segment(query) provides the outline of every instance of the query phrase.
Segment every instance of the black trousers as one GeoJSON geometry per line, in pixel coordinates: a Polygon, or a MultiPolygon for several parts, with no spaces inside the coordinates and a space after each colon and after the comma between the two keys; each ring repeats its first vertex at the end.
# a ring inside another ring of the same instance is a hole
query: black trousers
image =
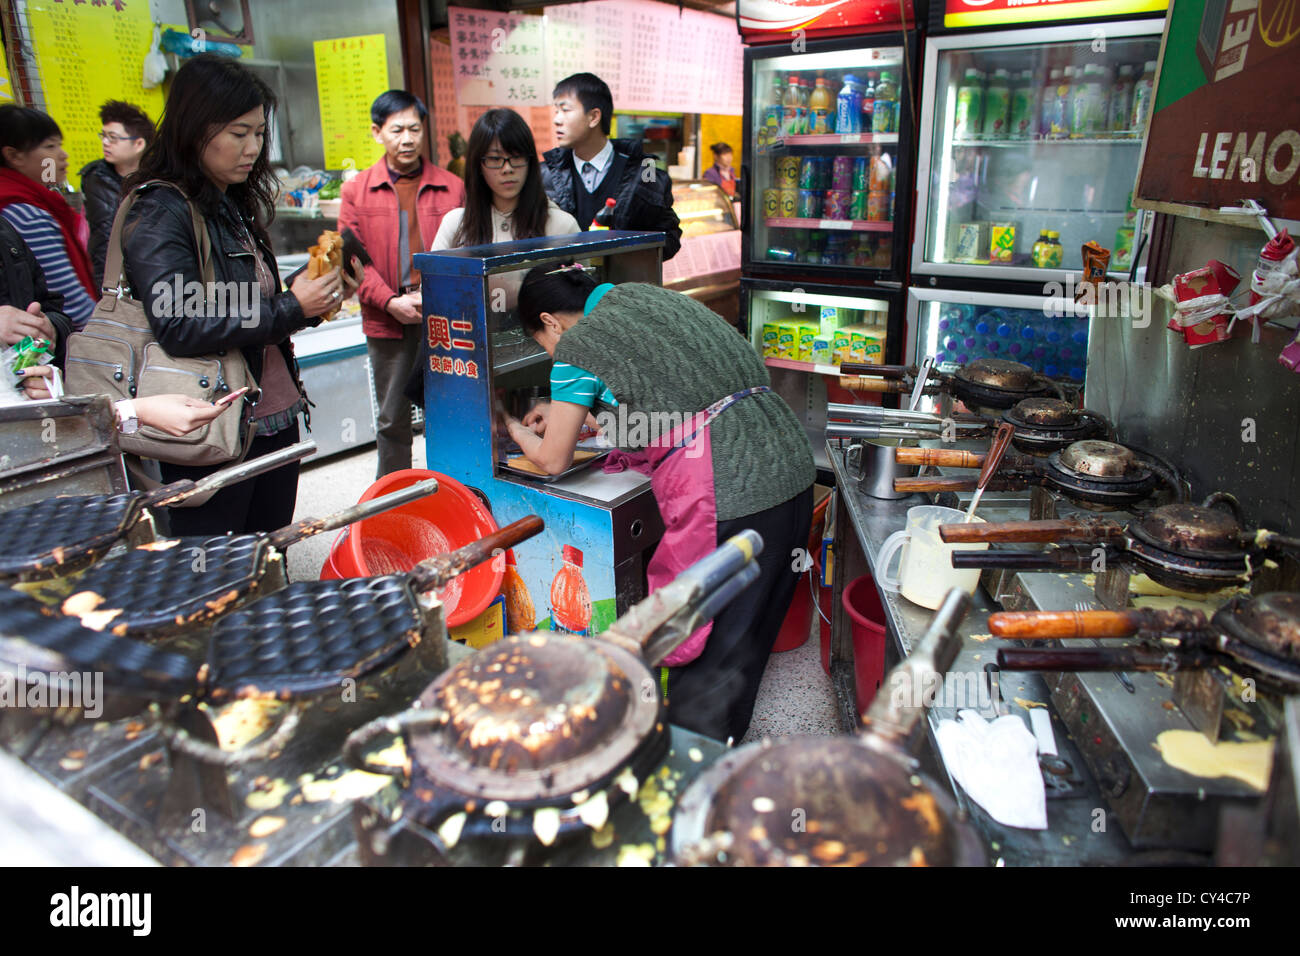
{"type": "MultiPolygon", "coordinates": [[[[232,533],[273,531],[290,523],[293,518],[300,465],[297,460],[269,472],[221,489],[202,505],[194,508],[166,508],[172,536],[208,536],[232,533]]],[[[299,425],[296,420],[290,427],[273,435],[255,437],[248,456],[250,460],[299,442],[299,425]]],[[[192,467],[160,463],[163,482],[201,478],[225,466],[192,467]]]]}
{"type": "Polygon", "coordinates": [[[377,429],[378,479],[397,470],[409,469],[412,464],[413,430],[411,416],[411,403],[406,394],[406,388],[419,364],[424,324],[402,326],[403,337],[399,339],[366,338],[378,408],[377,429]]]}
{"type": "Polygon", "coordinates": [[[757,559],[761,576],[731,602],[716,619],[703,653],[694,662],[669,670],[668,713],[670,722],[724,742],[729,736],[739,742],[749,726],[762,674],[801,576],[795,549],[806,549],[813,508],[812,486],[773,509],[718,523],[718,544],[744,529],[756,530],[763,538],[765,547],[757,559]]]}

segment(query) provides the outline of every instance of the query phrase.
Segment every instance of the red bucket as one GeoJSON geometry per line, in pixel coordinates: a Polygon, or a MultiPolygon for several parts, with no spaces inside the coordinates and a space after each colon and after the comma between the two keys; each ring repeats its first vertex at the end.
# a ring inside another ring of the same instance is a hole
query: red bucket
{"type": "Polygon", "coordinates": [[[842,607],[850,619],[853,645],[857,708],[860,715],[866,711],[883,681],[886,625],[884,610],[872,576],[865,575],[850,582],[841,595],[842,607]]]}
{"type": "MultiPolygon", "coordinates": [[[[365,502],[429,478],[437,478],[439,492],[349,526],[335,541],[332,552],[321,578],[367,576],[406,572],[424,559],[462,547],[498,530],[497,524],[479,498],[463,484],[447,476],[427,470],[409,469],[390,473],[370,486],[359,500],[365,502]]],[[[447,627],[456,627],[478,618],[500,592],[504,573],[504,562],[486,561],[455,579],[440,595],[444,603],[447,627]]]]}
{"type": "Polygon", "coordinates": [[[824,532],[825,515],[830,498],[830,489],[825,489],[822,498],[814,507],[807,546],[809,555],[814,561],[812,568],[801,575],[777,638],[772,649],[772,653],[786,652],[801,647],[810,635],[814,611],[813,590],[817,592],[820,604],[821,587],[820,548],[824,532]],[[811,575],[812,589],[809,580],[811,575]]]}

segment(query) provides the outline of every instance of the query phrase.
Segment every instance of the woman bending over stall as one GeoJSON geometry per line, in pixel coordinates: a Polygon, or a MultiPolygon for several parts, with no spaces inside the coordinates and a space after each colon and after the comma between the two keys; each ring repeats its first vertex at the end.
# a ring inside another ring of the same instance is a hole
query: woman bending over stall
{"type": "Polygon", "coordinates": [[[670,721],[715,738],[740,740],[748,728],[764,667],[800,578],[795,550],[806,546],[811,520],[815,466],[805,432],[790,407],[771,389],[767,371],[754,349],[719,316],[687,296],[647,284],[599,285],[577,266],[536,268],[528,273],[519,295],[520,324],[553,357],[551,403],[531,411],[524,422],[507,417],[508,432],[530,460],[553,475],[570,466],[577,438],[589,413],[612,425],[605,432],[639,470],[647,471],[667,530],[646,572],[652,589],[668,582],[680,571],[742,529],[758,530],[766,544],[758,560],[762,575],[715,619],[711,628],[696,633],[669,658],[668,703],[670,721]]]}

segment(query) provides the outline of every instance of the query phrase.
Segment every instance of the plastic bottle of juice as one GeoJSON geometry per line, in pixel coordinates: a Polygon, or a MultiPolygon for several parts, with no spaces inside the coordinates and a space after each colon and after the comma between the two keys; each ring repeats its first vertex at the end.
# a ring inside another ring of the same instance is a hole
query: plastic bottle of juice
{"type": "Polygon", "coordinates": [[[782,136],[787,137],[799,135],[800,113],[800,99],[798,83],[798,76],[790,74],[782,99],[782,136]]]}
{"type": "Polygon", "coordinates": [[[535,607],[527,587],[517,569],[516,560],[513,550],[508,548],[505,555],[506,565],[502,585],[502,592],[505,599],[507,633],[516,634],[535,629],[536,623],[535,607]]]}
{"type": "Polygon", "coordinates": [[[1105,73],[1099,65],[1089,63],[1076,78],[1076,82],[1072,90],[1072,104],[1070,138],[1094,138],[1105,129],[1105,73]]]}
{"type": "Polygon", "coordinates": [[[837,96],[836,109],[836,133],[847,134],[859,132],[858,128],[860,121],[859,110],[854,108],[858,105],[855,88],[857,84],[857,77],[852,74],[846,74],[843,78],[843,85],[837,96]]]}
{"type": "Polygon", "coordinates": [[[980,131],[983,108],[983,76],[976,68],[968,68],[965,72],[963,81],[958,89],[954,123],[953,140],[967,140],[974,139],[980,131]]]}
{"type": "Polygon", "coordinates": [[[1156,61],[1145,61],[1141,77],[1135,82],[1132,103],[1129,128],[1134,136],[1140,137],[1144,135],[1147,123],[1151,112],[1155,78],[1156,61]]]}
{"type": "Polygon", "coordinates": [[[801,134],[806,135],[812,132],[812,124],[810,102],[812,84],[810,79],[801,78],[799,86],[801,117],[800,126],[801,134]]]}
{"type": "Polygon", "coordinates": [[[998,140],[1007,138],[1011,95],[1009,70],[997,68],[985,92],[984,115],[981,129],[983,138],[987,139],[998,140]]]}
{"type": "Polygon", "coordinates": [[[873,91],[873,106],[871,115],[872,131],[877,133],[898,132],[898,101],[899,91],[894,75],[887,71],[882,71],[873,91]]]}
{"type": "Polygon", "coordinates": [[[816,79],[814,89],[809,98],[809,108],[811,112],[812,133],[817,134],[826,134],[834,132],[834,100],[824,78],[819,75],[816,79]]]}
{"type": "Polygon", "coordinates": [[[1117,78],[1111,90],[1106,128],[1114,136],[1128,131],[1131,115],[1133,86],[1133,67],[1127,64],[1120,67],[1117,78]]]}
{"type": "Polygon", "coordinates": [[[1035,119],[1035,92],[1031,70],[1024,70],[1014,82],[1011,92],[1011,101],[1008,124],[1008,134],[1010,138],[1021,139],[1029,138],[1034,131],[1035,119]]]}
{"type": "Polygon", "coordinates": [[[550,591],[552,630],[582,636],[587,635],[592,615],[592,606],[589,589],[581,572],[583,557],[582,551],[567,544],[563,549],[563,565],[553,580],[550,591]]]}
{"type": "Polygon", "coordinates": [[[1048,245],[1048,239],[1047,230],[1041,230],[1038,238],[1033,245],[1031,255],[1035,266],[1040,267],[1046,267],[1048,262],[1046,249],[1048,245]]]}
{"type": "Polygon", "coordinates": [[[868,71],[864,87],[860,113],[860,127],[863,132],[874,130],[874,112],[878,75],[876,71],[868,71]]]}
{"type": "Polygon", "coordinates": [[[764,111],[763,128],[766,134],[766,142],[772,142],[781,137],[783,110],[784,83],[780,74],[775,72],[770,92],[770,97],[764,111]]]}
{"type": "Polygon", "coordinates": [[[1060,268],[1063,262],[1064,254],[1063,247],[1059,239],[1059,231],[1049,230],[1047,233],[1047,243],[1045,251],[1048,260],[1047,267],[1052,268],[1060,268]]]}
{"type": "Polygon", "coordinates": [[[1039,134],[1045,137],[1051,137],[1056,111],[1056,100],[1057,90],[1061,81],[1063,71],[1059,68],[1052,68],[1041,91],[1041,113],[1039,127],[1039,134]]]}

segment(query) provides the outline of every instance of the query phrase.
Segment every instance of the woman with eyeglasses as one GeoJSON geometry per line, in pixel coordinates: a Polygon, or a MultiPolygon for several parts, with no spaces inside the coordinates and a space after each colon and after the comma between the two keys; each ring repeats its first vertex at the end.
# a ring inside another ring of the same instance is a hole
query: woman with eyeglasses
{"type": "MultiPolygon", "coordinates": [[[[432,251],[580,232],[577,220],[549,200],[543,188],[538,155],[531,129],[521,116],[508,108],[491,109],[478,118],[471,132],[466,157],[466,206],[446,213],[431,247],[432,251]]],[[[525,270],[491,277],[492,289],[505,289],[505,310],[513,309],[525,270]]]]}
{"type": "Polygon", "coordinates": [[[86,244],[90,231],[85,217],[71,208],[58,190],[65,180],[69,155],[62,148],[63,136],[57,123],[42,111],[13,105],[0,106],[0,213],[19,233],[39,263],[49,290],[62,296],[63,310],[76,330],[82,327],[92,312],[98,297],[86,244]]]}

